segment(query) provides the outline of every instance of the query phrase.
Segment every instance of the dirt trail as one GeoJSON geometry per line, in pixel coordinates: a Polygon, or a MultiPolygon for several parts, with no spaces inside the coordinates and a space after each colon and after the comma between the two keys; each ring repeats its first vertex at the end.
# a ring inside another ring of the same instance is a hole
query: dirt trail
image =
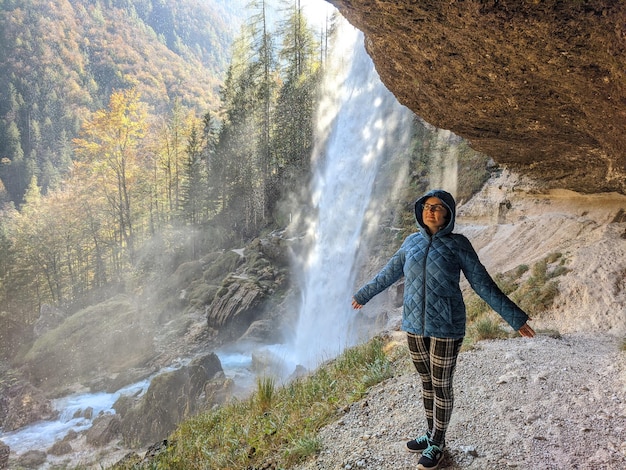
{"type": "MultiPolygon", "coordinates": [[[[440,468],[457,469],[620,469],[626,468],[626,353],[619,350],[619,340],[608,335],[564,335],[559,340],[543,334],[533,339],[516,339],[480,342],[474,350],[461,353],[455,378],[455,411],[448,431],[446,457],[440,468]]],[[[396,470],[416,468],[419,457],[404,450],[405,441],[423,431],[424,419],[418,378],[407,362],[406,373],[375,386],[366,398],[355,404],[342,417],[321,432],[324,449],[318,458],[300,466],[299,470],[341,470],[357,469],[396,470]]]]}

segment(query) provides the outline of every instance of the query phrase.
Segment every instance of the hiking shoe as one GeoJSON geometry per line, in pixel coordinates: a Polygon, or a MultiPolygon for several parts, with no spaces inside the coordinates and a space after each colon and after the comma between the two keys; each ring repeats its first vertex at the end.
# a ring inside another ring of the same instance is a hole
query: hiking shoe
{"type": "Polygon", "coordinates": [[[417,453],[423,451],[429,447],[430,443],[428,435],[424,435],[412,440],[411,440],[406,443],[406,446],[409,452],[417,453]]]}
{"type": "Polygon", "coordinates": [[[444,456],[443,450],[439,447],[435,445],[431,445],[423,451],[418,463],[417,470],[432,470],[437,469],[439,465],[442,461],[444,456]]]}

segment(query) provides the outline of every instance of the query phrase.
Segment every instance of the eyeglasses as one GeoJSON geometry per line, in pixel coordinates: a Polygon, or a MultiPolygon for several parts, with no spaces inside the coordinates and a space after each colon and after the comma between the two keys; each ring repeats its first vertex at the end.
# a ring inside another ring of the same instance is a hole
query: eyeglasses
{"type": "Polygon", "coordinates": [[[445,206],[441,204],[433,204],[424,203],[422,206],[423,211],[434,212],[441,212],[446,210],[445,206]]]}

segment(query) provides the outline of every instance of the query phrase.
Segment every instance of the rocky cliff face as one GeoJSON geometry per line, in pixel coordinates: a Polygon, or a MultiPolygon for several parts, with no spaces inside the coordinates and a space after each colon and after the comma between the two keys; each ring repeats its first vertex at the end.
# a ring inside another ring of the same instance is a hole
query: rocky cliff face
{"type": "Polygon", "coordinates": [[[547,182],[548,187],[562,187],[584,192],[626,191],[626,32],[626,3],[609,0],[524,0],[510,1],[488,0],[396,0],[327,0],[365,34],[365,43],[382,80],[402,103],[433,125],[450,130],[468,140],[474,148],[522,173],[547,182]]]}

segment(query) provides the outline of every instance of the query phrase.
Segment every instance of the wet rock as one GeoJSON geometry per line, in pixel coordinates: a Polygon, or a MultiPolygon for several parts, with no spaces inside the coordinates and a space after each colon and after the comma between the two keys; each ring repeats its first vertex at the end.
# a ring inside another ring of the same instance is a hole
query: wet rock
{"type": "Polygon", "coordinates": [[[54,410],[51,403],[40,390],[28,383],[24,383],[12,388],[7,395],[8,401],[8,411],[3,423],[4,431],[13,431],[36,421],[53,419],[57,414],[54,410]]]}
{"type": "Polygon", "coordinates": [[[78,433],[76,431],[72,430],[71,430],[64,436],[63,441],[68,442],[74,440],[78,437],[78,433]]]}
{"type": "Polygon", "coordinates": [[[38,450],[32,450],[26,452],[20,456],[17,460],[17,464],[18,468],[32,469],[36,469],[43,465],[47,461],[47,456],[46,452],[38,450]]]}
{"type": "Polygon", "coordinates": [[[10,447],[4,443],[5,442],[0,441],[0,469],[4,469],[8,467],[8,464],[10,452],[10,447]]]}
{"type": "Polygon", "coordinates": [[[48,450],[48,454],[56,456],[66,455],[72,453],[73,449],[70,443],[64,440],[58,441],[54,443],[52,447],[48,450]]]}
{"type": "MultiPolygon", "coordinates": [[[[240,258],[228,265],[231,271],[224,273],[223,269],[225,265],[217,260],[214,266],[207,266],[204,273],[205,283],[217,283],[216,266],[223,268],[218,271],[222,276],[219,287],[215,290],[211,299],[205,306],[208,327],[220,331],[226,340],[236,340],[242,335],[266,338],[278,330],[267,323],[259,323],[250,328],[253,323],[271,318],[274,309],[265,302],[286,285],[285,265],[288,250],[281,237],[273,236],[267,239],[256,239],[242,250],[228,252],[229,259],[235,256],[240,258]]],[[[222,256],[226,259],[226,253],[222,256]]]]}
{"type": "Polygon", "coordinates": [[[226,402],[229,397],[231,397],[235,384],[233,380],[226,377],[224,372],[217,373],[217,374],[205,384],[204,391],[206,404],[210,406],[222,404],[226,402]]]}
{"type": "Polygon", "coordinates": [[[140,381],[145,379],[155,372],[152,368],[131,368],[120,372],[114,379],[112,379],[105,385],[104,390],[110,393],[116,392],[126,386],[140,381]]]}
{"type": "Polygon", "coordinates": [[[121,428],[121,419],[116,415],[107,414],[97,417],[94,421],[92,426],[86,433],[86,442],[91,445],[100,447],[105,445],[112,441],[115,437],[119,435],[121,428]]]}
{"type": "Polygon", "coordinates": [[[75,411],[72,417],[75,419],[83,417],[86,419],[91,420],[93,417],[93,409],[92,407],[88,407],[84,410],[80,409],[75,411]]]}
{"type": "Polygon", "coordinates": [[[204,404],[201,399],[206,382],[223,370],[217,354],[211,353],[193,360],[189,365],[174,371],[164,373],[154,378],[149,387],[137,406],[127,411],[122,421],[122,435],[125,442],[142,445],[167,437],[183,419],[196,413],[204,404]]]}
{"type": "Polygon", "coordinates": [[[214,300],[208,308],[207,317],[208,327],[221,329],[235,321],[245,324],[246,329],[253,320],[255,307],[259,305],[264,296],[262,288],[252,280],[241,277],[231,279],[231,283],[220,288],[214,300]]]}
{"type": "Polygon", "coordinates": [[[242,336],[241,335],[240,341],[264,344],[270,344],[279,342],[280,338],[280,328],[278,328],[276,322],[272,319],[261,319],[263,320],[254,321],[242,336]]]}
{"type": "Polygon", "coordinates": [[[119,416],[123,418],[129,410],[133,408],[137,404],[138,400],[136,398],[126,395],[121,395],[115,402],[112,407],[116,412],[119,416]]]}
{"type": "Polygon", "coordinates": [[[290,249],[289,251],[290,241],[282,237],[282,234],[278,233],[273,233],[270,237],[266,238],[258,239],[253,242],[253,247],[258,249],[259,252],[273,263],[282,266],[288,266],[290,262],[290,249]]]}

